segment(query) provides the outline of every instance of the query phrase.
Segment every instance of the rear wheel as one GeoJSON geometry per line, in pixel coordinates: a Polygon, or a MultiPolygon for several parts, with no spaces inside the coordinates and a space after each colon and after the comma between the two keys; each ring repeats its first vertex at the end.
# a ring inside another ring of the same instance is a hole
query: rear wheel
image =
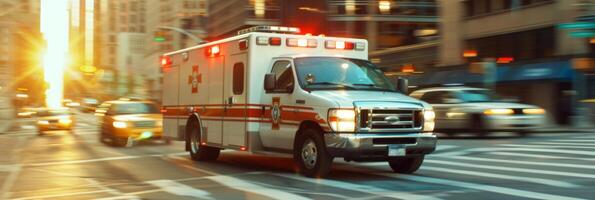
{"type": "Polygon", "coordinates": [[[397,173],[411,174],[418,170],[423,162],[424,158],[424,156],[418,156],[420,157],[400,158],[390,158],[388,162],[393,171],[397,173]]]}
{"type": "Polygon", "coordinates": [[[189,131],[188,135],[189,137],[187,141],[190,143],[190,155],[193,160],[200,161],[212,161],[217,159],[220,153],[220,149],[212,147],[202,145],[201,138],[201,128],[199,123],[194,119],[189,125],[189,131]]]}
{"type": "Polygon", "coordinates": [[[321,178],[327,176],[329,173],[333,158],[328,154],[324,141],[322,137],[322,133],[314,129],[307,129],[297,136],[294,147],[294,160],[298,166],[299,172],[305,176],[310,177],[321,178]]]}

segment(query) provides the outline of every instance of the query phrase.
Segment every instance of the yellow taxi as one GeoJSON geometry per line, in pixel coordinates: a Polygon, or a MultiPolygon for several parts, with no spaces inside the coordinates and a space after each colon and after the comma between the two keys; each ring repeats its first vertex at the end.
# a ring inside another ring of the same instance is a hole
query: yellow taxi
{"type": "MultiPolygon", "coordinates": [[[[105,111],[101,117],[101,127],[100,142],[109,142],[115,146],[128,146],[134,144],[134,142],[142,140],[157,140],[162,139],[162,116],[158,105],[150,101],[132,101],[119,100],[106,102],[101,105],[106,105],[105,111]]],[[[164,141],[169,143],[169,139],[164,141]]]]}
{"type": "Polygon", "coordinates": [[[55,109],[45,109],[37,111],[36,117],[38,117],[37,121],[37,125],[38,131],[40,135],[47,131],[60,130],[66,130],[70,131],[74,125],[75,120],[73,115],[68,108],[57,108],[55,109]]]}

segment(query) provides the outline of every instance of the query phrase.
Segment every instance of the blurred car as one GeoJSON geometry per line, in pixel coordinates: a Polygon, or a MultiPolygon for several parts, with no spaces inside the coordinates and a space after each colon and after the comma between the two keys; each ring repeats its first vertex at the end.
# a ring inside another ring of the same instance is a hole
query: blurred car
{"type": "Polygon", "coordinates": [[[28,118],[33,117],[36,113],[37,112],[35,108],[31,107],[22,107],[17,109],[16,117],[19,118],[28,118]]]}
{"type": "Polygon", "coordinates": [[[80,109],[82,112],[94,112],[95,110],[98,105],[98,100],[93,98],[82,98],[81,102],[80,109]]]}
{"type": "Polygon", "coordinates": [[[72,130],[73,125],[75,120],[73,115],[68,108],[58,108],[56,109],[45,109],[37,111],[36,116],[38,117],[36,125],[37,123],[38,132],[42,135],[45,131],[60,130],[68,130],[68,131],[72,130]]]}
{"type": "Polygon", "coordinates": [[[110,107],[111,105],[110,101],[106,101],[99,105],[95,108],[95,112],[94,115],[100,117],[100,119],[102,119],[101,117],[105,116],[105,114],[110,107]]]}
{"type": "Polygon", "coordinates": [[[480,88],[464,87],[440,87],[418,90],[410,94],[411,96],[430,103],[434,108],[436,115],[436,130],[452,135],[458,132],[471,131],[483,136],[491,132],[501,131],[514,132],[525,135],[537,128],[542,127],[545,123],[545,110],[539,107],[532,105],[509,102],[503,100],[490,90],[480,88]]]}
{"type": "MultiPolygon", "coordinates": [[[[134,141],[145,140],[157,140],[162,139],[162,116],[158,105],[150,101],[126,101],[118,100],[102,103],[103,107],[100,109],[105,109],[105,112],[98,110],[103,115],[101,118],[101,132],[100,141],[103,142],[110,141],[112,145],[119,146],[124,146],[134,141]]],[[[169,143],[169,140],[164,140],[168,143],[169,143]]]]}
{"type": "Polygon", "coordinates": [[[81,104],[70,99],[64,99],[63,102],[63,106],[68,107],[79,107],[80,105],[81,104]]]}

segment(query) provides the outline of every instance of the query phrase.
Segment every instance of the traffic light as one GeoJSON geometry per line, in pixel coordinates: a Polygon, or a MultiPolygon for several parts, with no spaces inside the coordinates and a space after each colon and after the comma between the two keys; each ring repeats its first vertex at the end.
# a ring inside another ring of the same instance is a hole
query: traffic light
{"type": "Polygon", "coordinates": [[[153,41],[158,42],[165,42],[166,40],[166,35],[164,31],[156,31],[155,30],[154,35],[153,41]]]}

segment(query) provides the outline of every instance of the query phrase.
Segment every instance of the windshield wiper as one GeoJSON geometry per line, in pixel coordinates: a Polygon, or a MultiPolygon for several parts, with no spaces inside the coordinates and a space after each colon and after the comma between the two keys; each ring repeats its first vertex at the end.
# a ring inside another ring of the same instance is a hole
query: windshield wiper
{"type": "Polygon", "coordinates": [[[352,86],[348,85],[339,83],[329,82],[316,82],[314,83],[310,83],[307,85],[328,85],[339,86],[351,89],[356,89],[352,86]]]}

